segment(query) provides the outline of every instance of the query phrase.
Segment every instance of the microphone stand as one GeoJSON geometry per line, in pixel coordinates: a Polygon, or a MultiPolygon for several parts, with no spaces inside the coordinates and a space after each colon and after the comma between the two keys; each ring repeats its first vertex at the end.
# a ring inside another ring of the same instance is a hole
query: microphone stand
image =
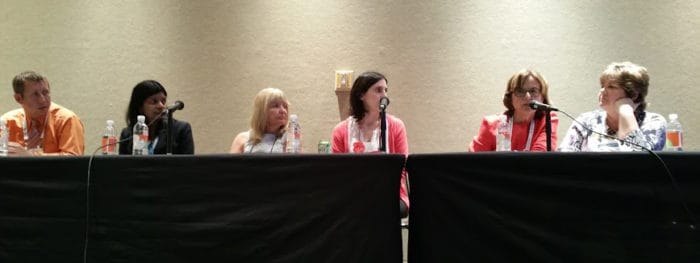
{"type": "Polygon", "coordinates": [[[546,148],[548,152],[551,152],[551,137],[552,133],[551,128],[551,116],[550,112],[551,110],[549,108],[545,110],[545,118],[546,124],[545,122],[546,140],[546,148]]]}
{"type": "Polygon", "coordinates": [[[552,133],[551,128],[551,111],[560,111],[556,108],[552,107],[549,105],[543,104],[537,101],[533,100],[531,100],[529,104],[532,109],[538,110],[542,110],[545,114],[545,118],[546,124],[545,122],[546,142],[546,151],[550,152],[552,151],[551,140],[552,133]]]}
{"type": "Polygon", "coordinates": [[[379,151],[382,152],[387,153],[386,144],[385,145],[386,139],[386,115],[385,108],[380,108],[380,142],[379,151]]]}
{"type": "Polygon", "coordinates": [[[166,132],[166,154],[168,155],[172,155],[172,129],[171,131],[172,123],[172,119],[173,111],[168,110],[167,113],[166,132]]]}

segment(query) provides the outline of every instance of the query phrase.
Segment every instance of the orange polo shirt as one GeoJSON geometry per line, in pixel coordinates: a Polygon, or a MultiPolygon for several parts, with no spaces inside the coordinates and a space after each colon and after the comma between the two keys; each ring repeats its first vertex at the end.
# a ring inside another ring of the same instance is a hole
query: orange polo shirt
{"type": "MultiPolygon", "coordinates": [[[[44,155],[83,155],[84,149],[84,127],[79,117],[71,111],[55,103],[51,103],[48,114],[47,122],[45,125],[44,137],[42,144],[44,155]]],[[[21,108],[5,113],[1,118],[7,120],[7,125],[9,132],[9,141],[18,143],[24,145],[23,126],[26,118],[24,110],[21,108]]],[[[31,121],[27,121],[27,125],[31,125],[31,121]]],[[[28,127],[28,131],[33,127],[28,127]]]]}

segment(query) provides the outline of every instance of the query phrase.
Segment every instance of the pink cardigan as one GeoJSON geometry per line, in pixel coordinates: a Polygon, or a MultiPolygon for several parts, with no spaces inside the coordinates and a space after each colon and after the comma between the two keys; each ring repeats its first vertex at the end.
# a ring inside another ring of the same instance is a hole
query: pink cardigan
{"type": "MultiPolygon", "coordinates": [[[[408,156],[408,146],[406,132],[404,123],[399,119],[391,115],[387,114],[387,123],[388,128],[387,132],[388,142],[388,153],[399,153],[408,156]]],[[[351,147],[348,143],[348,119],[353,118],[352,116],[336,125],[333,131],[332,148],[332,153],[351,153],[351,147]]],[[[402,174],[400,184],[400,199],[405,203],[407,207],[410,207],[409,203],[408,194],[406,183],[407,174],[404,168],[402,174]]]]}

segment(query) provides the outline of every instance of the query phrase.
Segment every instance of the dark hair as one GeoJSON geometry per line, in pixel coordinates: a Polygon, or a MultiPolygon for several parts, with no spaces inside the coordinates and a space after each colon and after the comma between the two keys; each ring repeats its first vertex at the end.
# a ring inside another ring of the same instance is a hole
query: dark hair
{"type": "Polygon", "coordinates": [[[47,78],[36,72],[32,71],[24,71],[15,76],[12,81],[14,94],[18,94],[23,95],[26,81],[33,82],[42,82],[42,81],[46,82],[47,86],[49,85],[47,78]]]}
{"type": "MultiPolygon", "coordinates": [[[[515,109],[513,105],[512,98],[513,93],[518,89],[522,89],[525,83],[529,77],[533,77],[540,85],[540,90],[542,98],[542,103],[546,104],[550,104],[548,96],[548,83],[540,73],[534,70],[528,69],[524,69],[511,76],[511,77],[507,83],[503,100],[503,105],[507,108],[506,115],[513,116],[515,109]]],[[[544,117],[544,111],[538,110],[535,114],[535,119],[539,119],[544,117]]]]}
{"type": "Polygon", "coordinates": [[[153,95],[162,92],[167,98],[167,92],[163,86],[158,82],[154,80],[144,80],[136,85],[133,89],[132,92],[128,108],[127,107],[126,118],[127,126],[132,127],[137,121],[137,116],[142,114],[141,109],[145,100],[149,97],[153,95]]]}
{"type": "Polygon", "coordinates": [[[354,82],[350,92],[350,114],[358,121],[362,120],[365,115],[367,111],[364,107],[364,104],[361,98],[369,89],[372,86],[378,82],[383,79],[388,83],[388,81],[385,76],[380,73],[371,71],[362,73],[354,82]]]}

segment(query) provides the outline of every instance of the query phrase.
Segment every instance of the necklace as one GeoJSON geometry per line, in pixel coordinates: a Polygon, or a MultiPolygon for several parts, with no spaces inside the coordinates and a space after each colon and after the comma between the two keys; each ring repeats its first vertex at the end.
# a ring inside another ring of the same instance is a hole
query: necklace
{"type": "Polygon", "coordinates": [[[606,129],[606,134],[609,135],[616,135],[617,133],[617,129],[612,128],[612,125],[610,125],[611,121],[610,122],[610,118],[606,117],[605,123],[606,129]]]}
{"type": "Polygon", "coordinates": [[[272,153],[276,143],[278,139],[278,137],[276,136],[274,141],[273,142],[273,143],[270,148],[269,153],[272,153]]]}
{"type": "MultiPolygon", "coordinates": [[[[252,141],[247,142],[250,144],[250,148],[248,151],[248,153],[253,153],[254,149],[259,146],[263,146],[265,144],[264,138],[262,141],[257,144],[253,145],[252,142],[252,141]]],[[[273,135],[275,136],[269,149],[267,152],[269,153],[273,153],[275,147],[277,142],[280,138],[281,137],[277,135],[273,135]]],[[[260,152],[262,151],[258,151],[256,152],[260,152]]]]}

